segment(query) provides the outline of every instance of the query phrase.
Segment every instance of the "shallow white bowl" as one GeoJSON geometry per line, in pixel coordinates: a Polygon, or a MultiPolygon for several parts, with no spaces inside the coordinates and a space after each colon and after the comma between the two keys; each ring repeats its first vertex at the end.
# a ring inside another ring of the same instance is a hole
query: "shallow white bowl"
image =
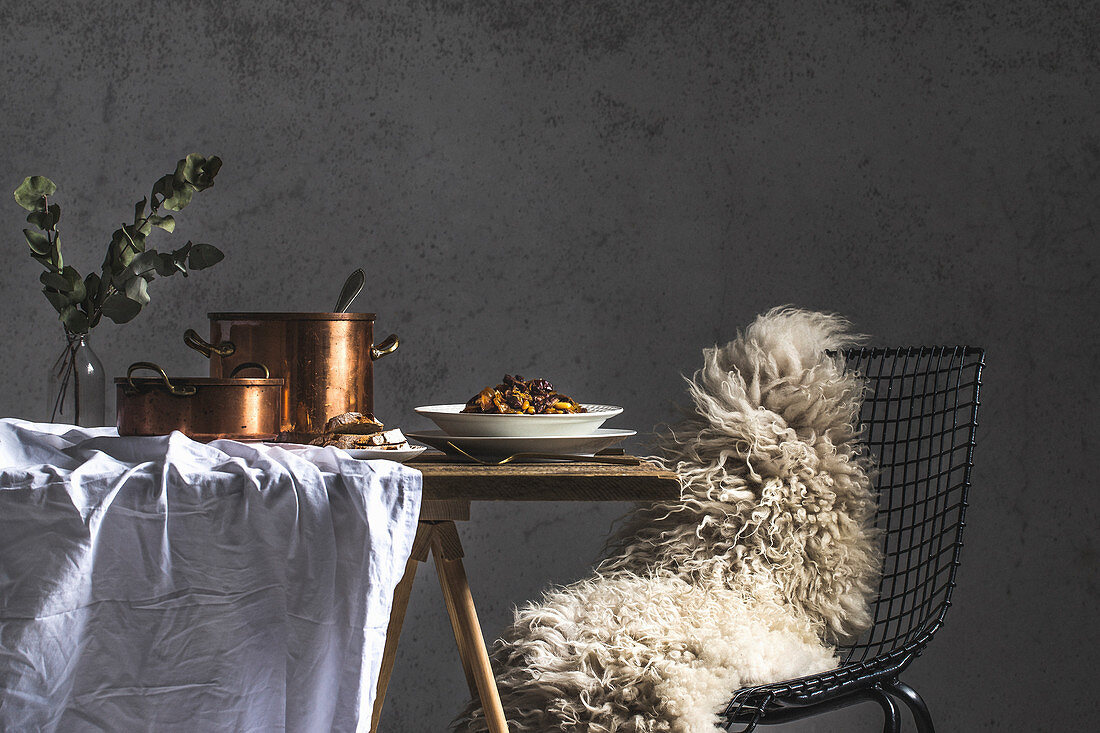
{"type": "Polygon", "coordinates": [[[589,412],[564,414],[499,414],[461,413],[466,404],[451,404],[416,407],[416,412],[430,418],[444,432],[451,435],[471,437],[529,437],[591,435],[607,420],[623,412],[622,407],[581,403],[589,412]]]}

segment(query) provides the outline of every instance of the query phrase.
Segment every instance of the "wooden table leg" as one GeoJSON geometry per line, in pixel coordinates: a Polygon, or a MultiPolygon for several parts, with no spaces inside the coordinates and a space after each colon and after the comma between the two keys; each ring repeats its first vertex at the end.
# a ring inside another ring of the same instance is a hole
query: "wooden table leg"
{"type": "Polygon", "coordinates": [[[395,590],[372,716],[371,732],[377,733],[383,702],[395,661],[397,646],[416,572],[416,563],[426,561],[429,552],[434,555],[439,580],[471,695],[478,695],[491,733],[508,733],[507,725],[462,562],[463,553],[454,520],[469,520],[469,502],[455,501],[435,501],[422,505],[421,517],[405,573],[395,590]]]}
{"type": "Polygon", "coordinates": [[[427,561],[435,529],[435,522],[420,521],[418,526],[404,574],[395,589],[384,649],[376,689],[376,697],[373,706],[370,733],[378,733],[381,712],[390,677],[395,663],[397,648],[418,564],[427,561]]]}
{"type": "Polygon", "coordinates": [[[460,659],[466,679],[470,696],[479,696],[479,692],[470,660],[473,655],[470,650],[465,633],[458,623],[458,614],[452,593],[448,592],[448,581],[443,566],[443,561],[437,553],[434,560],[446,608],[459,653],[460,659]]]}
{"type": "Polygon", "coordinates": [[[380,667],[376,690],[376,696],[373,707],[370,730],[376,733],[384,700],[394,665],[397,648],[419,561],[411,556],[407,563],[405,572],[395,589],[382,660],[380,667]]]}
{"type": "Polygon", "coordinates": [[[450,521],[437,522],[431,545],[443,593],[456,637],[460,656],[467,671],[468,679],[471,675],[480,700],[490,733],[509,733],[490,661],[485,645],[462,561],[462,549],[454,523],[450,521]]]}

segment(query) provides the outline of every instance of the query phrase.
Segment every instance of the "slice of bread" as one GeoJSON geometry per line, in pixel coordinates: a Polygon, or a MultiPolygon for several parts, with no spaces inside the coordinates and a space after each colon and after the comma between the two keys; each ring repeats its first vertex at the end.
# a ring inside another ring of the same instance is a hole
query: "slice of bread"
{"type": "Polygon", "coordinates": [[[330,438],[324,445],[329,446],[333,446],[344,449],[367,448],[374,447],[370,441],[376,436],[370,435],[340,434],[333,434],[330,438]]]}
{"type": "Polygon", "coordinates": [[[327,421],[324,429],[325,433],[353,434],[362,435],[371,435],[381,432],[385,426],[370,413],[348,412],[331,418],[327,421]]]}
{"type": "Polygon", "coordinates": [[[406,442],[404,435],[399,429],[394,429],[368,436],[371,446],[384,447],[391,445],[398,445],[406,442]]]}
{"type": "Polygon", "coordinates": [[[398,429],[370,434],[334,433],[326,433],[313,440],[311,444],[325,447],[332,446],[344,449],[369,448],[376,449],[392,449],[409,448],[408,444],[402,432],[398,429]]]}

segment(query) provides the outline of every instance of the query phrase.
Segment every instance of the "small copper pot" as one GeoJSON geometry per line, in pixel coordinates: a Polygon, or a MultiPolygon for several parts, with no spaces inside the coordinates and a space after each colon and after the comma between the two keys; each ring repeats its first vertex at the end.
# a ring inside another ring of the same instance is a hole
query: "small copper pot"
{"type": "Polygon", "coordinates": [[[267,364],[273,377],[284,379],[280,441],[306,442],[320,434],[329,417],[351,411],[374,413],[373,362],[399,348],[397,335],[391,335],[380,344],[374,344],[373,326],[376,315],[369,313],[298,313],[242,312],[237,313],[210,313],[210,341],[206,342],[190,329],[185,335],[185,343],[210,358],[210,377],[222,377],[244,361],[256,361],[267,364]]]}
{"type": "Polygon", "coordinates": [[[245,441],[273,440],[278,436],[282,409],[283,379],[270,378],[267,368],[257,363],[240,364],[231,374],[231,378],[171,378],[157,365],[147,362],[137,362],[129,367],[126,378],[116,378],[117,429],[120,435],[135,436],[166,435],[175,429],[200,442],[223,438],[245,441]],[[263,378],[236,378],[236,374],[252,368],[261,370],[263,378]],[[158,373],[158,377],[134,378],[134,371],[149,370],[158,373]]]}

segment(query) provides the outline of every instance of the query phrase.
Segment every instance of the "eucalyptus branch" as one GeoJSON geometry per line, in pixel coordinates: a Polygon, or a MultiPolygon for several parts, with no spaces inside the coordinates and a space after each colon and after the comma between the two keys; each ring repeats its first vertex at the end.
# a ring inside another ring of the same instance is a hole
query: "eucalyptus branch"
{"type": "Polygon", "coordinates": [[[189,271],[210,267],[224,258],[224,254],[213,245],[190,242],[169,254],[146,248],[146,239],[154,227],[173,233],[176,220],[170,215],[160,216],[161,206],[173,212],[182,210],[197,192],[211,187],[221,166],[220,158],[191,154],[178,161],[175,171],[163,176],[153,185],[151,194],[135,204],[134,225],[123,224],[113,235],[99,275],[90,274],[84,279],[74,267],[65,264],[60,250],[60,235],[56,226],[60,218],[60,207],[48,201],[58,187],[43,176],[30,176],[14,191],[15,200],[29,212],[26,220],[42,231],[23,230],[32,255],[46,270],[40,278],[44,294],[57,311],[68,332],[75,334],[86,333],[105,316],[117,323],[125,323],[135,317],[149,301],[147,285],[157,275],[167,277],[179,272],[186,277],[189,271]]]}

